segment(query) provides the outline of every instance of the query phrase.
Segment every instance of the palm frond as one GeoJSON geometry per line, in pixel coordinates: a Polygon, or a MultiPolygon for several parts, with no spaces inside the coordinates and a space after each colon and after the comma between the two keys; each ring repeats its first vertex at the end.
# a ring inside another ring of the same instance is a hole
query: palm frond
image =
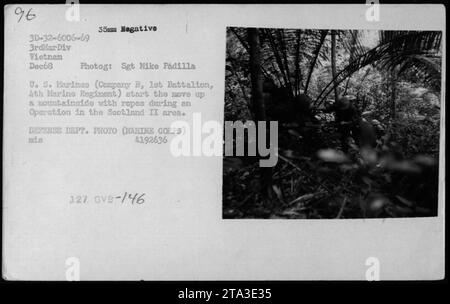
{"type": "Polygon", "coordinates": [[[434,89],[440,90],[440,73],[435,73],[436,69],[430,69],[430,61],[425,61],[425,58],[432,58],[440,54],[440,48],[442,36],[442,32],[434,31],[381,31],[379,43],[377,46],[354,59],[328,83],[316,99],[316,104],[321,104],[326,97],[331,93],[335,86],[339,85],[341,82],[358,70],[370,64],[384,68],[392,69],[401,66],[405,70],[410,68],[416,71],[427,75],[428,83],[432,84],[434,89]]]}

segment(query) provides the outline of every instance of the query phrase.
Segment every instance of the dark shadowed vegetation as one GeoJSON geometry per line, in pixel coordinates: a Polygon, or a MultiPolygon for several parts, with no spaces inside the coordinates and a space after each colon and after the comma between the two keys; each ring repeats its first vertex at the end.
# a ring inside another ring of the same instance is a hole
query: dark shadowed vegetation
{"type": "Polygon", "coordinates": [[[306,30],[227,28],[226,68],[225,121],[273,120],[279,122],[278,164],[272,168],[260,168],[256,157],[237,156],[224,157],[223,174],[223,218],[277,218],[296,219],[437,216],[438,202],[439,143],[441,91],[441,32],[427,31],[306,30]]]}

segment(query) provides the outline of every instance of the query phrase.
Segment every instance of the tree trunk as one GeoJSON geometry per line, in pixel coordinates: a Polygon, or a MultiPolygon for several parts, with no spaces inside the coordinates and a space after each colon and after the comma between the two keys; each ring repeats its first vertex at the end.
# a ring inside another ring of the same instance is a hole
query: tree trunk
{"type": "Polygon", "coordinates": [[[339,96],[338,91],[337,83],[335,79],[336,77],[336,33],[333,29],[333,31],[331,31],[331,61],[332,77],[334,81],[334,89],[335,101],[337,101],[339,96]]]}
{"type": "Polygon", "coordinates": [[[265,106],[263,100],[263,94],[262,79],[260,61],[260,49],[259,36],[258,29],[250,28],[248,31],[248,35],[250,54],[250,73],[251,81],[252,103],[253,110],[254,116],[256,121],[262,120],[266,120],[265,110],[265,106]]]}
{"type": "MultiPolygon", "coordinates": [[[[263,94],[261,64],[259,34],[259,30],[254,28],[248,28],[248,38],[250,58],[250,68],[251,86],[252,104],[255,121],[256,126],[258,121],[266,121],[265,106],[263,98],[263,94]]],[[[268,167],[260,167],[261,179],[260,178],[261,189],[261,195],[265,204],[267,205],[271,203],[272,193],[272,168],[268,167]]],[[[265,133],[269,136],[269,132],[265,133]]],[[[269,140],[265,141],[269,144],[269,140]]],[[[265,129],[260,131],[266,131],[265,129]]]]}
{"type": "Polygon", "coordinates": [[[302,77],[300,63],[300,51],[301,35],[301,31],[297,29],[296,34],[296,38],[295,59],[295,73],[294,96],[298,96],[300,92],[301,87],[302,77]]]}
{"type": "MultiPolygon", "coordinates": [[[[357,32],[356,30],[351,32],[352,34],[352,46],[350,50],[349,64],[351,64],[354,59],[355,45],[357,41],[357,32]]],[[[353,75],[349,75],[347,79],[343,95],[346,95],[347,93],[348,88],[350,80],[352,76],[353,75]]]]}
{"type": "Polygon", "coordinates": [[[396,118],[396,103],[395,105],[397,91],[396,88],[396,76],[395,74],[396,72],[394,68],[391,72],[390,78],[391,92],[391,102],[390,113],[390,117],[392,121],[396,118]]]}

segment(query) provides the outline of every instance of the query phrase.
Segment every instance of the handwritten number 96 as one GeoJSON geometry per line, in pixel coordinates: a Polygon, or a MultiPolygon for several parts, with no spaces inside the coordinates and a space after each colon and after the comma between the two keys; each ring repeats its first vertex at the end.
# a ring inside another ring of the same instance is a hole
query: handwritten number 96
{"type": "Polygon", "coordinates": [[[17,7],[15,10],[15,14],[19,16],[20,16],[17,22],[19,23],[22,19],[24,16],[26,20],[29,21],[33,20],[36,16],[33,12],[32,14],[32,8],[30,8],[27,12],[23,9],[21,7],[17,7]]]}

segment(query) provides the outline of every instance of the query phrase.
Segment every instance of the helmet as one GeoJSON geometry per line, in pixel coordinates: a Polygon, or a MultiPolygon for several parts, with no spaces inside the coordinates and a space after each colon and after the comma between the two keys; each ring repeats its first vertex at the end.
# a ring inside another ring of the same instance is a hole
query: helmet
{"type": "Polygon", "coordinates": [[[348,96],[344,96],[337,100],[336,105],[337,108],[341,110],[347,109],[350,105],[351,104],[350,100],[348,96]]]}
{"type": "Polygon", "coordinates": [[[300,94],[294,98],[295,105],[297,109],[298,110],[302,111],[309,110],[311,107],[312,101],[310,97],[304,94],[300,94]]]}

